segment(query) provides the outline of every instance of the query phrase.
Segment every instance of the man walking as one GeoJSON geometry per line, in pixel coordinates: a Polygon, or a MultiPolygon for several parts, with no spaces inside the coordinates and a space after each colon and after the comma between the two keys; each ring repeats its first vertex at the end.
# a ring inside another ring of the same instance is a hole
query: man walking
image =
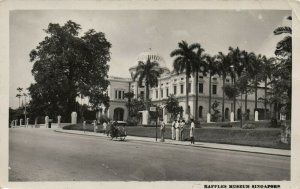
{"type": "Polygon", "coordinates": [[[160,128],[161,134],[161,140],[159,141],[164,142],[165,141],[164,137],[165,129],[165,122],[164,124],[163,120],[161,120],[161,124],[160,128]]]}
{"type": "Polygon", "coordinates": [[[191,144],[195,144],[194,134],[195,126],[194,121],[195,120],[191,119],[190,134],[191,144]]]}

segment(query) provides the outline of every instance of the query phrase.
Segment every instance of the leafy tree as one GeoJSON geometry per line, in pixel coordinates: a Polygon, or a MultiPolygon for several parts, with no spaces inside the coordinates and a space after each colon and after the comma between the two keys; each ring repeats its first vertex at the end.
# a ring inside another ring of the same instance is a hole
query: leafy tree
{"type": "Polygon", "coordinates": [[[138,83],[141,88],[143,84],[143,82],[145,83],[146,91],[146,107],[145,105],[146,110],[149,110],[149,87],[153,87],[157,86],[158,82],[158,77],[159,79],[161,72],[162,74],[162,70],[163,69],[159,68],[159,64],[155,61],[151,61],[150,58],[149,56],[146,62],[139,61],[136,70],[136,72],[133,79],[138,79],[138,83]]]}
{"type": "Polygon", "coordinates": [[[192,71],[192,64],[195,58],[195,50],[199,49],[200,48],[200,44],[196,43],[189,45],[188,44],[186,41],[182,41],[178,43],[178,46],[179,48],[172,51],[170,55],[172,57],[176,57],[173,62],[173,66],[175,71],[179,74],[180,73],[184,73],[185,71],[186,79],[186,114],[187,114],[190,116],[188,101],[189,103],[189,87],[188,89],[189,83],[189,79],[191,75],[192,71]]]}
{"type": "Polygon", "coordinates": [[[179,106],[179,102],[178,101],[174,95],[170,95],[166,101],[165,104],[165,108],[171,115],[172,119],[175,119],[177,115],[181,113],[183,110],[182,111],[182,107],[179,106]]]}
{"type": "Polygon", "coordinates": [[[37,47],[30,52],[30,61],[34,63],[32,70],[36,83],[32,84],[29,89],[32,99],[31,105],[35,112],[42,110],[40,114],[50,113],[55,114],[62,113],[68,117],[70,117],[71,112],[75,110],[76,106],[76,99],[80,94],[84,97],[89,97],[90,103],[94,108],[103,103],[108,105],[109,98],[104,94],[109,84],[107,72],[109,68],[108,61],[110,61],[110,51],[111,45],[107,40],[104,33],[96,31],[92,29],[85,32],[83,36],[79,36],[81,26],[73,21],[69,21],[62,26],[58,24],[50,23],[45,31],[46,37],[41,41],[37,47]]]}
{"type": "MultiPolygon", "coordinates": [[[[287,26],[284,27],[279,27],[274,30],[274,35],[285,35],[283,39],[277,43],[276,49],[275,50],[275,54],[277,57],[277,62],[275,70],[273,75],[274,79],[272,82],[272,94],[274,95],[276,111],[278,115],[278,110],[280,106],[280,104],[285,103],[287,106],[287,118],[290,119],[291,107],[292,81],[291,77],[292,69],[292,31],[291,27],[287,26]]],[[[286,18],[289,20],[293,20],[291,16],[290,16],[286,18]]]]}

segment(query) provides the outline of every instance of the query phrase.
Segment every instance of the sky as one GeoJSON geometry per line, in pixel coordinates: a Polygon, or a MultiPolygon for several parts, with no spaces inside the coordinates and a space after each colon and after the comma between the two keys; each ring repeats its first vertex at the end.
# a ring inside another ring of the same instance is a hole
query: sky
{"type": "Polygon", "coordinates": [[[159,53],[164,59],[168,68],[172,69],[172,62],[173,58],[170,57],[170,52],[178,47],[178,41],[186,40],[189,44],[199,42],[208,54],[214,55],[220,52],[227,53],[230,46],[257,53],[263,54],[269,57],[274,56],[274,52],[276,44],[283,36],[274,36],[273,32],[275,28],[292,24],[285,19],[292,13],[287,10],[94,10],[85,11],[75,10],[16,10],[10,12],[10,92],[10,107],[17,108],[19,103],[16,97],[18,87],[28,88],[30,84],[35,82],[31,72],[33,63],[29,61],[29,54],[31,50],[36,48],[39,43],[44,39],[46,35],[43,29],[46,29],[49,23],[58,23],[63,26],[69,19],[81,25],[81,35],[89,29],[94,29],[98,32],[103,32],[112,45],[109,75],[124,77],[130,77],[128,68],[137,64],[137,58],[140,53],[151,50],[159,53]]]}

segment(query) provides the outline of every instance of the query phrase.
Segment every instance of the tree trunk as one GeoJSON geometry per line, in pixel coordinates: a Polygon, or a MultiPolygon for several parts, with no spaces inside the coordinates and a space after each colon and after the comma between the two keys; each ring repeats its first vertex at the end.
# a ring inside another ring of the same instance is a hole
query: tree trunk
{"type": "Polygon", "coordinates": [[[188,114],[188,118],[190,118],[190,112],[188,106],[189,108],[189,93],[188,89],[189,79],[189,75],[186,74],[186,114],[188,114]]]}
{"type": "Polygon", "coordinates": [[[264,90],[265,94],[264,107],[264,118],[266,121],[267,117],[267,78],[265,78],[265,92],[264,90]]]}
{"type": "Polygon", "coordinates": [[[209,112],[211,115],[211,82],[212,76],[210,72],[209,81],[209,112]]]}
{"type": "Polygon", "coordinates": [[[257,84],[258,86],[257,79],[257,75],[255,78],[255,112],[257,109],[257,84]]]}
{"type": "Polygon", "coordinates": [[[146,110],[149,111],[149,85],[147,80],[145,81],[146,93],[146,110]]]}
{"type": "MultiPolygon", "coordinates": [[[[234,95],[233,104],[234,120],[236,120],[236,95],[234,95]]],[[[233,79],[233,84],[235,90],[235,76],[233,79]]]]}
{"type": "Polygon", "coordinates": [[[225,105],[225,79],[226,79],[224,75],[223,77],[223,91],[222,106],[222,121],[224,121],[225,120],[224,115],[225,106],[224,108],[225,105]]]}
{"type": "Polygon", "coordinates": [[[198,71],[196,71],[196,77],[195,88],[196,92],[195,90],[196,97],[195,106],[195,117],[194,115],[195,119],[195,125],[197,128],[198,124],[198,116],[199,118],[198,111],[198,92],[199,94],[198,85],[198,77],[199,79],[198,75],[198,71]]]}
{"type": "MultiPolygon", "coordinates": [[[[247,108],[247,101],[248,95],[247,94],[247,90],[246,88],[245,97],[245,113],[248,113],[247,108]]],[[[248,114],[247,117],[246,116],[245,120],[248,120],[249,116],[248,114]]]]}

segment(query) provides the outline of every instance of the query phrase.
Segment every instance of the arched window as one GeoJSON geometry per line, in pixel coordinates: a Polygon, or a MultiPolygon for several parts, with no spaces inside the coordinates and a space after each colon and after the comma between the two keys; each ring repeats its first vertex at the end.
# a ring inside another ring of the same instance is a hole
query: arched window
{"type": "Polygon", "coordinates": [[[203,107],[201,106],[199,106],[199,118],[202,118],[203,116],[203,107]]]}

